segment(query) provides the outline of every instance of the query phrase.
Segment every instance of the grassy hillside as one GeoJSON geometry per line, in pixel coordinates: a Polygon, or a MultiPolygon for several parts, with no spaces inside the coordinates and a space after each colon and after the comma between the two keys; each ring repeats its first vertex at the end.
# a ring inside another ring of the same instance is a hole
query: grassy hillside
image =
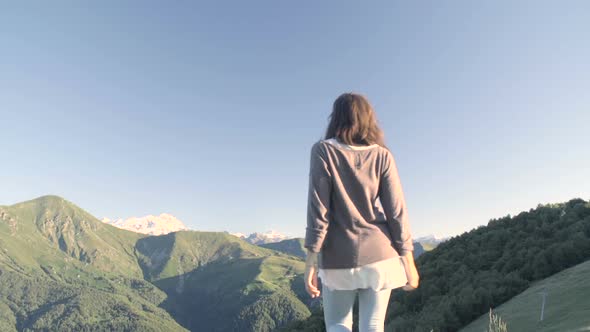
{"type": "Polygon", "coordinates": [[[192,330],[214,330],[269,331],[294,319],[301,319],[310,315],[304,302],[302,284],[303,263],[301,259],[275,251],[256,246],[224,233],[206,232],[181,232],[160,236],[147,236],[119,229],[103,223],[70,202],[55,196],[47,196],[10,206],[0,206],[0,331],[26,330],[39,331],[45,330],[76,331],[93,330],[148,331],[181,331],[185,327],[192,330]]]}
{"type": "Polygon", "coordinates": [[[273,243],[268,243],[262,244],[259,246],[266,248],[282,252],[291,255],[303,258],[305,258],[306,254],[306,250],[303,245],[305,240],[302,238],[294,238],[292,239],[288,239],[273,243]]]}
{"type": "MultiPolygon", "coordinates": [[[[509,331],[530,332],[586,331],[590,329],[590,260],[582,263],[535,283],[525,291],[503,304],[494,309],[495,313],[499,315],[507,323],[509,331]],[[540,321],[540,314],[542,303],[542,291],[547,293],[543,321],[540,321]]],[[[488,322],[488,315],[484,315],[460,331],[462,332],[480,332],[486,329],[488,322]]]]}
{"type": "Polygon", "coordinates": [[[71,262],[82,262],[82,266],[89,265],[106,272],[123,272],[128,276],[141,278],[142,274],[133,251],[133,247],[141,235],[104,224],[94,217],[65,199],[55,196],[45,196],[37,199],[10,206],[0,206],[0,240],[5,253],[0,258],[5,257],[5,264],[31,271],[41,269],[68,269],[72,266],[71,262]],[[67,256],[56,254],[56,250],[67,256]]]}

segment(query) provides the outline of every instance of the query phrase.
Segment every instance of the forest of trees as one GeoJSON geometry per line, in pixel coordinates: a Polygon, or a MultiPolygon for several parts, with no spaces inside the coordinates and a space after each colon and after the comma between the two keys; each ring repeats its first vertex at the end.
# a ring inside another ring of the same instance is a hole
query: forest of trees
{"type": "MultiPolygon", "coordinates": [[[[581,199],[573,199],[566,203],[542,205],[517,215],[490,220],[487,226],[482,226],[446,241],[432,251],[424,253],[417,260],[417,266],[421,276],[420,288],[412,292],[393,291],[385,324],[397,331],[431,331],[439,332],[456,331],[478,317],[525,290],[533,282],[590,259],[590,203],[581,199]]],[[[291,323],[285,330],[324,331],[322,311],[317,309],[308,320],[291,323]]]]}

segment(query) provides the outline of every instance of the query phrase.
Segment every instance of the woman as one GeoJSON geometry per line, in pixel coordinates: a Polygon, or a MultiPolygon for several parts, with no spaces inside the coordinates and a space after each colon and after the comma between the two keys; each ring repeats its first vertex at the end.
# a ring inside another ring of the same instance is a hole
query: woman
{"type": "Polygon", "coordinates": [[[304,245],[307,250],[305,281],[307,291],[313,299],[322,293],[326,331],[352,331],[352,310],[357,293],[359,298],[359,331],[383,331],[386,311],[392,289],[401,287],[409,291],[418,287],[419,277],[413,259],[413,246],[405,201],[394,158],[383,142],[383,135],[378,126],[374,111],[366,98],[358,94],[344,93],[335,100],[325,138],[315,143],[311,149],[307,225],[304,245]],[[322,282],[321,293],[318,286],[318,275],[322,282]]]}

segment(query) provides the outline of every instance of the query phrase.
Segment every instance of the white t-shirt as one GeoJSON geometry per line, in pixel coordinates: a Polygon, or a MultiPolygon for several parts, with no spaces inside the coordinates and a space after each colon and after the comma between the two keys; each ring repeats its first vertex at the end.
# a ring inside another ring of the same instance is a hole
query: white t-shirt
{"type": "MultiPolygon", "coordinates": [[[[318,276],[324,285],[331,289],[348,290],[371,288],[377,291],[384,289],[393,289],[401,287],[407,283],[407,279],[401,257],[396,257],[353,268],[331,269],[319,269],[318,276]]],[[[328,143],[353,150],[362,150],[372,148],[377,145],[365,146],[353,146],[344,144],[334,139],[329,139],[328,143]]]]}

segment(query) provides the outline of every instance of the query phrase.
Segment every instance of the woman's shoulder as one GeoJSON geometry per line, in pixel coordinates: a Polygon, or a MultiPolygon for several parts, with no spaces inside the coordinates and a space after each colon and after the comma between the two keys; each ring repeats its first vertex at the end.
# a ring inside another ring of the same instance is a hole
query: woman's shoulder
{"type": "Polygon", "coordinates": [[[315,141],[311,146],[312,153],[314,151],[316,151],[319,149],[323,149],[328,144],[326,139],[322,139],[315,141]]]}
{"type": "Polygon", "coordinates": [[[346,144],[342,142],[335,138],[329,138],[325,139],[321,139],[314,143],[313,148],[317,148],[321,146],[325,148],[327,147],[334,148],[345,151],[365,151],[372,150],[381,151],[385,148],[377,144],[367,145],[352,145],[346,144]]]}
{"type": "Polygon", "coordinates": [[[360,153],[367,154],[374,154],[374,157],[381,161],[381,163],[390,164],[394,159],[393,155],[387,147],[381,145],[375,144],[368,146],[351,146],[343,143],[334,138],[327,139],[320,139],[313,143],[311,147],[311,155],[319,155],[325,158],[326,157],[334,153],[339,154],[356,154],[360,153]]]}

